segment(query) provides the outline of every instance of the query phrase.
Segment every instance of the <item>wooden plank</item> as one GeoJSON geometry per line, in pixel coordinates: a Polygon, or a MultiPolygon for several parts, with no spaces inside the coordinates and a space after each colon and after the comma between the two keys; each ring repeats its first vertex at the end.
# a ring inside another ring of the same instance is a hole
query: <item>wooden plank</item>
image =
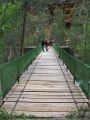
{"type": "Polygon", "coordinates": [[[6,109],[7,110],[9,111],[7,112],[11,112],[14,107],[16,102],[5,102],[2,107],[6,109]]]}
{"type": "MultiPolygon", "coordinates": [[[[36,120],[43,120],[44,119],[44,120],[47,120],[48,119],[48,120],[51,120],[53,116],[55,120],[57,120],[58,118],[60,118],[60,120],[62,120],[62,118],[65,118],[66,115],[68,114],[68,112],[29,112],[29,111],[16,111],[16,110],[14,112],[20,114],[32,115],[33,116],[33,115],[37,117],[39,117],[36,120]],[[41,117],[43,117],[43,119],[41,117]],[[49,118],[46,117],[49,117],[49,118]],[[49,119],[49,118],[51,118],[49,119]],[[56,119],[55,119],[56,118],[56,119]]],[[[63,120],[64,120],[64,119],[63,120]]]]}
{"type": "MultiPolygon", "coordinates": [[[[54,81],[50,80],[52,81],[48,80],[50,81],[42,81],[38,80],[34,81],[36,80],[32,81],[30,80],[29,82],[28,80],[28,85],[45,85],[43,86],[48,85],[67,85],[67,83],[66,82],[54,81]]],[[[24,82],[20,82],[21,85],[23,83],[24,85],[24,82]]]]}
{"type": "Polygon", "coordinates": [[[51,74],[49,73],[54,74],[63,74],[61,70],[53,70],[45,69],[47,70],[43,69],[42,70],[38,69],[35,69],[33,72],[33,73],[37,73],[40,74],[38,73],[42,74],[40,73],[47,74],[51,74]]]}
{"type": "Polygon", "coordinates": [[[64,81],[65,83],[65,78],[63,77],[59,77],[55,76],[57,77],[50,75],[52,76],[49,76],[45,75],[47,76],[43,75],[32,75],[30,79],[31,80],[37,80],[41,81],[39,80],[43,81],[41,80],[46,81],[50,81],[48,80],[52,81],[56,81],[54,80],[59,81],[64,81]]]}
{"type": "MultiPolygon", "coordinates": [[[[27,88],[34,89],[32,88],[37,88],[38,90],[38,88],[42,89],[47,88],[45,89],[50,88],[55,89],[55,88],[59,89],[57,88],[62,89],[69,89],[67,84],[59,85],[60,84],[56,85],[52,84],[54,85],[51,84],[47,85],[49,84],[41,85],[31,85],[27,84],[26,87],[27,88]]],[[[77,90],[77,91],[81,91],[81,89],[79,89],[79,90],[73,88],[73,90],[71,91],[77,90]]],[[[21,87],[25,87],[20,85],[17,87],[15,88],[21,87]]]]}
{"type": "Polygon", "coordinates": [[[36,69],[55,69],[53,70],[57,69],[60,70],[60,66],[36,66],[35,70],[36,69]]]}
{"type": "MultiPolygon", "coordinates": [[[[27,92],[31,91],[29,92],[34,91],[41,92],[45,91],[49,92],[47,91],[51,92],[49,91],[53,92],[55,91],[56,92],[70,92],[69,88],[64,89],[56,88],[51,89],[53,88],[31,88],[27,87],[23,90],[25,91],[29,91],[27,92]]],[[[21,91],[21,89],[17,89],[14,91],[21,91]]]]}
{"type": "Polygon", "coordinates": [[[5,102],[17,102],[18,98],[19,97],[8,97],[10,98],[6,98],[2,101],[5,102]]]}
{"type": "Polygon", "coordinates": [[[38,103],[74,103],[74,100],[72,99],[65,99],[67,98],[63,99],[59,99],[55,98],[53,99],[45,98],[47,99],[44,98],[40,99],[42,98],[38,99],[40,98],[33,99],[35,98],[26,98],[22,97],[24,98],[20,98],[19,102],[23,102],[28,103],[26,102],[31,103],[35,103],[33,102],[38,103]]]}
{"type": "Polygon", "coordinates": [[[8,94],[5,98],[11,97],[13,98],[17,98],[21,95],[15,94],[17,95],[13,94],[8,94]]]}
{"type": "Polygon", "coordinates": [[[88,105],[89,104],[85,103],[81,102],[83,103],[77,103],[78,108],[83,107],[88,107],[88,105]]]}
{"type": "Polygon", "coordinates": [[[82,103],[88,103],[89,102],[88,99],[79,98],[74,100],[79,103],[79,102],[82,103]]]}
{"type": "Polygon", "coordinates": [[[31,98],[38,99],[38,98],[41,99],[39,98],[44,99],[64,99],[62,98],[67,99],[71,99],[73,97],[70,95],[66,96],[62,95],[42,95],[44,94],[41,95],[37,93],[38,94],[32,95],[34,94],[29,95],[25,94],[27,95],[21,95],[22,98],[29,98],[33,99],[31,98]]]}
{"type": "Polygon", "coordinates": [[[69,112],[75,110],[77,110],[75,104],[73,103],[23,103],[19,102],[16,107],[15,110],[16,111],[22,111],[37,112],[37,111],[40,112],[69,112]]]}
{"type": "MultiPolygon", "coordinates": [[[[52,97],[57,98],[72,98],[72,97],[71,93],[67,93],[53,92],[55,93],[51,92],[23,92],[22,97],[32,98],[38,98],[36,97],[40,98],[44,97],[42,98],[54,98],[52,97]],[[27,96],[28,96],[29,97],[27,97],[27,96]]],[[[73,98],[78,99],[87,99],[85,95],[81,95],[77,94],[73,96],[75,97],[73,98]]]]}
{"type": "Polygon", "coordinates": [[[82,95],[76,95],[78,94],[74,95],[74,98],[77,99],[87,99],[87,98],[84,94],[82,95]]]}

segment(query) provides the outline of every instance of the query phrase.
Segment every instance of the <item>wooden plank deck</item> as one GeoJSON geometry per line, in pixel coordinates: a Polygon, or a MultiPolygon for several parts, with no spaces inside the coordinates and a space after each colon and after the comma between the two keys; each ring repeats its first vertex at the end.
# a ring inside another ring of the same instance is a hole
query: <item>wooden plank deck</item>
{"type": "Polygon", "coordinates": [[[69,71],[66,70],[66,66],[64,65],[63,64],[62,60],[59,60],[55,52],[52,48],[49,48],[49,51],[45,52],[41,52],[38,56],[28,68],[20,78],[20,84],[16,83],[11,90],[4,99],[4,103],[3,106],[11,112],[23,113],[28,114],[34,115],[38,117],[58,117],[65,116],[68,112],[73,111],[77,111],[80,106],[87,106],[88,101],[86,97],[79,86],[73,84],[73,78],[69,71]]]}

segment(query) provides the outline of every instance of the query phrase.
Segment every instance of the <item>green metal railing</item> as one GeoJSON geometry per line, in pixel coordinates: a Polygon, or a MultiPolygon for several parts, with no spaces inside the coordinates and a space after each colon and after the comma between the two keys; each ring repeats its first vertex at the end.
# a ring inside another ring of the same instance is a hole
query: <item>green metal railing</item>
{"type": "Polygon", "coordinates": [[[0,75],[1,89],[0,93],[1,97],[3,93],[3,97],[8,93],[11,88],[15,83],[16,81],[17,83],[17,81],[20,76],[24,71],[26,68],[32,61],[39,53],[41,51],[41,47],[38,47],[34,49],[27,53],[22,56],[17,57],[17,58],[9,63],[6,64],[0,67],[0,75]]]}
{"type": "Polygon", "coordinates": [[[75,81],[79,82],[80,86],[84,92],[87,96],[88,98],[90,96],[89,89],[90,74],[90,66],[89,66],[86,64],[85,64],[68,53],[64,50],[59,47],[58,44],[54,44],[54,48],[59,54],[60,52],[60,57],[66,65],[69,70],[74,77],[74,83],[75,81]]]}

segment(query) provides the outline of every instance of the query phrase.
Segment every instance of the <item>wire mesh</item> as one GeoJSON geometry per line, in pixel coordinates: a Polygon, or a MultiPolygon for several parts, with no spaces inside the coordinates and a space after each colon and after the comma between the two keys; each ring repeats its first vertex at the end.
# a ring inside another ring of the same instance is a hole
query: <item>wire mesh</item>
{"type": "Polygon", "coordinates": [[[3,93],[3,97],[7,94],[12,87],[17,81],[18,77],[20,77],[20,76],[24,71],[27,67],[38,54],[41,50],[41,47],[40,46],[27,53],[22,56],[17,57],[17,58],[10,62],[6,64],[5,64],[1,67],[0,68],[0,77],[1,89],[2,91],[1,92],[3,93]]]}
{"type": "Polygon", "coordinates": [[[69,70],[73,76],[74,76],[75,80],[79,82],[81,87],[85,94],[89,97],[88,85],[90,78],[90,66],[89,66],[86,64],[85,64],[79,60],[72,56],[64,50],[60,48],[61,49],[56,49],[59,47],[56,45],[54,45],[54,49],[59,53],[60,51],[60,56],[61,58],[64,62],[69,70]]]}

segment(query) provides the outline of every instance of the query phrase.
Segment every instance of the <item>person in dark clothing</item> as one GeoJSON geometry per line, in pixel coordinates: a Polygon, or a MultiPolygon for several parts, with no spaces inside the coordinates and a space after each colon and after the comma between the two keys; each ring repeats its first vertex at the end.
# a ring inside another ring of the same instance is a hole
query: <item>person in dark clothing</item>
{"type": "Polygon", "coordinates": [[[49,43],[48,45],[48,41],[49,40],[45,39],[45,47],[46,51],[48,51],[48,47],[49,43]]]}
{"type": "Polygon", "coordinates": [[[44,47],[45,43],[43,39],[41,42],[42,49],[44,52],[44,47]]]}
{"type": "Polygon", "coordinates": [[[52,42],[51,39],[49,44],[51,45],[49,46],[52,46],[52,42]]]}

